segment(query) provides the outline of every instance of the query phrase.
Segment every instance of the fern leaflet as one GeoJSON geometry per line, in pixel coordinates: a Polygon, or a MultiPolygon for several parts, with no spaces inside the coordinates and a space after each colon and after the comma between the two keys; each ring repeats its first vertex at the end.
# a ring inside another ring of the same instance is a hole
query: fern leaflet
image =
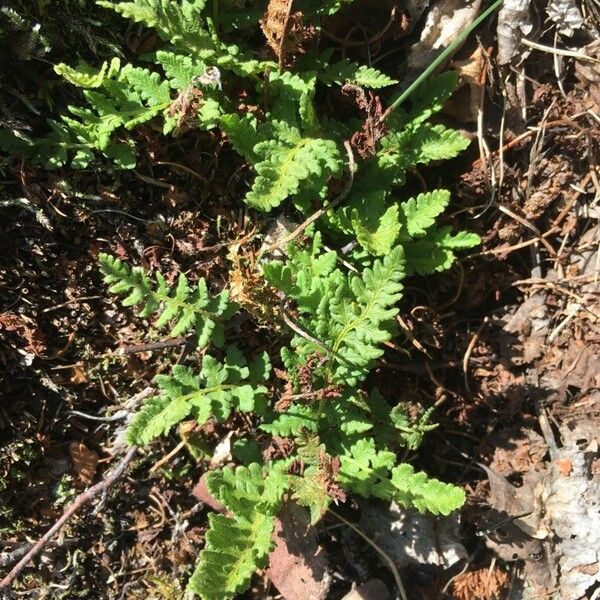
{"type": "Polygon", "coordinates": [[[250,368],[245,359],[234,346],[229,346],[226,362],[221,363],[208,354],[203,357],[201,372],[197,375],[188,367],[181,365],[173,365],[171,375],[157,375],[155,381],[160,391],[159,395],[148,400],[134,418],[127,431],[126,437],[129,443],[139,445],[147,444],[156,437],[168,433],[172,427],[190,415],[200,424],[204,423],[212,417],[219,421],[225,421],[236,406],[240,411],[263,413],[266,405],[266,388],[259,384],[260,378],[267,375],[269,370],[263,370],[263,375],[257,375],[255,370],[250,368]]]}
{"type": "Polygon", "coordinates": [[[209,295],[206,281],[200,277],[195,287],[191,287],[185,275],[181,273],[176,286],[170,286],[162,275],[157,272],[155,282],[139,267],[132,267],[118,259],[106,254],[100,254],[99,260],[104,279],[112,293],[125,296],[122,302],[124,306],[141,306],[140,317],[147,317],[158,312],[158,317],[154,325],[159,330],[170,324],[170,336],[176,337],[192,332],[196,334],[198,347],[205,347],[211,339],[219,347],[223,342],[223,322],[235,307],[228,299],[228,293],[224,290],[212,297],[209,295]]]}
{"type": "Polygon", "coordinates": [[[208,489],[215,498],[231,511],[231,516],[209,514],[209,529],[206,535],[206,545],[188,585],[189,590],[198,594],[205,600],[226,600],[246,589],[254,571],[264,565],[272,545],[271,538],[273,532],[275,515],[280,505],[282,496],[287,486],[287,478],[281,469],[272,466],[264,476],[263,467],[253,463],[249,467],[227,468],[211,473],[207,481],[208,489]]]}

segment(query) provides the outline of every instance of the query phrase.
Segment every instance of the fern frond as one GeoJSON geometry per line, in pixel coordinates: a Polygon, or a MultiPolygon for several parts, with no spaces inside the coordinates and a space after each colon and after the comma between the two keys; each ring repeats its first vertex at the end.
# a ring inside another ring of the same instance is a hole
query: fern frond
{"type": "Polygon", "coordinates": [[[100,87],[106,79],[109,79],[118,73],[120,69],[120,58],[114,57],[109,64],[106,60],[102,65],[98,71],[85,63],[80,64],[76,69],[69,66],[64,63],[60,63],[54,66],[54,71],[70,83],[75,86],[87,89],[100,87]]]}
{"type": "Polygon", "coordinates": [[[170,87],[174,89],[181,90],[188,86],[193,79],[201,75],[206,68],[206,64],[201,61],[194,60],[189,56],[163,50],[156,51],[156,62],[161,65],[169,82],[170,87]]]}
{"type": "Polygon", "coordinates": [[[226,362],[221,363],[209,355],[203,356],[201,372],[197,375],[188,367],[181,365],[174,365],[170,375],[157,375],[155,381],[159,388],[159,395],[146,402],[135,416],[126,432],[126,439],[130,444],[145,445],[158,436],[167,434],[172,427],[191,414],[200,425],[212,417],[219,421],[227,420],[234,407],[246,413],[253,411],[263,414],[266,403],[266,388],[253,377],[244,357],[233,347],[229,347],[226,362]]]}
{"type": "Polygon", "coordinates": [[[286,199],[299,193],[304,189],[311,188],[324,189],[328,178],[339,174],[342,167],[342,159],[334,141],[326,139],[301,137],[300,132],[289,129],[287,137],[258,143],[253,149],[260,161],[254,165],[257,174],[251,190],[246,196],[245,200],[249,206],[265,211],[269,211],[278,206],[286,199]]]}
{"type": "Polygon", "coordinates": [[[211,58],[215,53],[215,43],[209,32],[202,27],[203,23],[202,12],[206,4],[206,0],[136,0],[132,2],[113,2],[102,0],[97,0],[97,4],[106,8],[110,8],[123,16],[137,23],[142,23],[149,27],[155,28],[161,37],[176,46],[187,49],[199,58],[211,58]]]}
{"type": "Polygon", "coordinates": [[[249,161],[253,163],[260,160],[254,150],[255,145],[262,140],[257,130],[257,121],[255,117],[249,114],[245,114],[241,116],[236,114],[226,114],[221,117],[220,122],[221,127],[226,134],[230,142],[236,151],[249,161]]]}
{"type": "MultiPolygon", "coordinates": [[[[162,110],[170,104],[171,100],[169,83],[166,81],[162,81],[158,73],[154,73],[142,68],[128,65],[122,69],[120,79],[125,81],[130,85],[129,89],[134,90],[137,94],[140,100],[144,101],[146,106],[151,109],[157,106],[162,110]]],[[[139,123],[138,118],[132,122],[131,120],[125,121],[125,127],[130,128],[139,123]]]]}
{"type": "Polygon", "coordinates": [[[316,408],[312,405],[292,404],[286,411],[275,416],[270,422],[266,422],[260,425],[260,429],[274,436],[287,437],[297,434],[304,429],[309,431],[316,432],[319,426],[319,419],[316,408]]]}
{"type": "Polygon", "coordinates": [[[403,244],[407,259],[408,273],[415,272],[422,275],[446,270],[451,267],[455,259],[455,250],[465,249],[477,246],[481,241],[477,234],[468,232],[459,232],[452,236],[449,225],[436,230],[430,231],[423,237],[403,244]]]}
{"type": "Polygon", "coordinates": [[[400,282],[404,275],[404,254],[401,247],[397,247],[381,260],[375,260],[372,267],[364,269],[361,276],[351,275],[348,280],[348,289],[340,288],[330,303],[332,349],[337,366],[335,370],[335,380],[351,383],[356,382],[364,378],[375,360],[384,354],[379,345],[390,339],[393,320],[398,311],[395,305],[401,296],[402,286],[400,282]],[[344,360],[338,360],[339,355],[344,360]]]}
{"type": "Polygon", "coordinates": [[[275,515],[280,505],[283,493],[287,486],[287,479],[281,469],[271,468],[265,476],[262,467],[252,463],[249,467],[227,468],[211,473],[207,479],[207,486],[212,495],[231,511],[231,516],[209,514],[209,529],[206,535],[206,544],[195,570],[188,584],[188,589],[206,600],[226,600],[246,589],[255,570],[265,565],[272,543],[271,539],[273,531],[275,515]]]}
{"type": "Polygon", "coordinates": [[[420,237],[424,236],[429,228],[434,225],[436,217],[440,215],[446,208],[450,200],[450,193],[446,190],[441,189],[419,194],[418,196],[400,204],[401,218],[402,227],[408,236],[413,237],[420,237]]]}
{"type": "Polygon", "coordinates": [[[341,457],[340,480],[357,493],[366,497],[375,496],[387,501],[393,500],[405,507],[414,507],[421,512],[428,511],[434,514],[447,515],[464,505],[465,495],[461,488],[429,478],[422,472],[415,472],[412,466],[408,464],[395,465],[395,455],[390,452],[376,449],[373,439],[364,439],[352,446],[349,453],[341,457]]]}
{"type": "Polygon", "coordinates": [[[349,449],[348,453],[341,456],[340,479],[344,486],[365,497],[373,495],[373,488],[389,478],[389,472],[395,464],[396,458],[395,453],[385,450],[377,450],[373,439],[367,438],[358,441],[349,449]]]}
{"type": "MultiPolygon", "coordinates": [[[[429,478],[424,472],[415,472],[411,465],[404,463],[392,468],[390,481],[392,488],[392,500],[405,507],[413,507],[422,512],[428,511],[436,515],[448,515],[462,506],[466,499],[466,495],[460,487],[445,483],[433,478],[429,478]]],[[[385,484],[375,492],[385,499],[388,500],[387,485],[385,484]]]]}
{"type": "Polygon", "coordinates": [[[376,221],[373,225],[369,222],[374,219],[364,220],[357,209],[353,209],[351,220],[352,226],[358,242],[369,254],[377,256],[384,256],[390,253],[396,242],[401,226],[399,219],[399,209],[397,205],[391,205],[385,211],[376,221]]]}
{"type": "Polygon", "coordinates": [[[154,324],[158,330],[170,325],[170,336],[177,337],[193,331],[197,336],[198,347],[205,347],[212,338],[215,344],[222,345],[222,322],[234,306],[228,301],[228,292],[224,290],[210,298],[206,282],[202,277],[192,289],[184,273],[180,275],[176,286],[170,286],[161,274],[157,273],[155,282],[139,267],[132,267],[118,259],[106,254],[99,254],[99,260],[104,279],[112,293],[126,296],[122,302],[124,306],[141,306],[140,316],[145,318],[157,312],[158,318],[154,324]]]}
{"type": "Polygon", "coordinates": [[[441,125],[432,125],[428,123],[409,124],[399,132],[391,131],[381,140],[381,148],[376,157],[376,162],[379,167],[385,170],[391,169],[397,181],[402,181],[407,168],[420,164],[426,164],[434,160],[440,160],[452,158],[468,147],[471,142],[457,131],[448,129],[441,125]]]}
{"type": "Polygon", "coordinates": [[[333,64],[328,64],[325,69],[318,72],[319,79],[328,85],[335,83],[339,85],[346,83],[350,83],[360,87],[377,89],[396,84],[398,81],[394,79],[374,68],[363,65],[361,65],[346,58],[333,64]]]}
{"type": "Polygon", "coordinates": [[[265,277],[274,285],[279,287],[298,303],[298,309],[301,314],[300,324],[313,338],[295,335],[291,342],[292,350],[282,352],[287,367],[294,369],[313,355],[325,355],[327,359],[327,378],[334,382],[353,385],[364,379],[375,360],[384,353],[379,346],[390,338],[394,327],[395,305],[401,295],[402,286],[400,282],[404,274],[404,257],[402,247],[397,247],[381,260],[375,260],[370,268],[365,268],[361,274],[344,275],[339,269],[334,269],[335,257],[328,254],[317,256],[318,245],[310,251],[290,251],[288,265],[282,266],[275,263],[264,268],[265,277]]]}

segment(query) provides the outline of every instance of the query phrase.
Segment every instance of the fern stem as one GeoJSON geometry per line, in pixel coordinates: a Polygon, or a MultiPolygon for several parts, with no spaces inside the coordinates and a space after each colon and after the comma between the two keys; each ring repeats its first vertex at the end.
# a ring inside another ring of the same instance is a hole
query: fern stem
{"type": "Polygon", "coordinates": [[[382,116],[380,122],[385,121],[398,107],[402,103],[452,54],[461,46],[470,34],[486,19],[501,6],[504,0],[497,0],[477,18],[470,25],[460,32],[450,45],[443,51],[438,56],[408,88],[397,97],[387,109],[382,116]]]}

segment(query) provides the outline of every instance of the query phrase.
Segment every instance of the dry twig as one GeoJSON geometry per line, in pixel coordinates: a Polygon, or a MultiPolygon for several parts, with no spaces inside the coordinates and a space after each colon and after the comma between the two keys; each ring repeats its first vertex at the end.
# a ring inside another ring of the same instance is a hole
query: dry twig
{"type": "Polygon", "coordinates": [[[89,488],[77,496],[77,497],[67,508],[63,514],[31,548],[27,553],[0,582],[0,590],[4,590],[10,587],[15,578],[19,575],[32,559],[36,557],[48,544],[51,539],[78,510],[90,502],[101,493],[106,493],[115,482],[121,477],[137,451],[136,447],[130,449],[117,466],[100,482],[89,488]]]}
{"type": "Polygon", "coordinates": [[[385,561],[393,575],[399,592],[400,597],[404,600],[409,600],[405,590],[399,573],[394,562],[388,554],[378,545],[362,531],[358,527],[330,508],[326,509],[338,519],[352,529],[371,546],[375,549],[375,550],[385,561]]]}

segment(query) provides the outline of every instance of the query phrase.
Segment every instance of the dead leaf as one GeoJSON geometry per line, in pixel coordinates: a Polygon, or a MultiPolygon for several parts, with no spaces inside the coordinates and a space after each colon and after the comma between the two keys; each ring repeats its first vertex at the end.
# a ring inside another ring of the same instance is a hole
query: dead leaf
{"type": "Polygon", "coordinates": [[[372,157],[377,151],[377,146],[380,139],[384,136],[387,131],[385,123],[381,121],[382,111],[382,107],[380,97],[370,92],[366,92],[358,86],[351,84],[345,84],[342,88],[342,94],[353,95],[358,108],[367,115],[366,116],[362,129],[354,133],[350,141],[353,150],[362,158],[366,160],[372,157]]]}
{"type": "Polygon", "coordinates": [[[193,496],[199,501],[202,502],[217,512],[226,512],[226,507],[217,500],[212,495],[209,491],[206,483],[206,479],[209,473],[205,472],[195,486],[192,491],[193,496]]]}
{"type": "Polygon", "coordinates": [[[315,528],[310,525],[308,512],[294,503],[288,502],[283,506],[276,521],[274,535],[275,547],[269,557],[268,576],[285,600],[324,600],[328,597],[328,593],[331,583],[331,577],[325,553],[322,548],[318,545],[315,528]]]}
{"type": "MultiPolygon", "coordinates": [[[[587,108],[597,111],[600,107],[600,63],[581,60],[575,60],[575,74],[586,94],[586,98],[587,108]]],[[[600,39],[595,41],[583,47],[580,52],[586,55],[597,59],[600,58],[600,39]]]]}
{"type": "Polygon", "coordinates": [[[463,123],[477,122],[480,103],[487,75],[487,53],[480,44],[475,51],[466,60],[453,62],[452,66],[459,75],[459,86],[452,96],[444,106],[444,113],[449,114],[463,123]]]}
{"type": "Polygon", "coordinates": [[[531,538],[544,539],[549,535],[542,522],[541,490],[540,486],[542,475],[533,471],[528,471],[524,477],[523,485],[519,488],[511,484],[506,478],[482,463],[476,463],[487,472],[490,489],[489,503],[499,518],[498,523],[508,518],[520,529],[531,538]]]}
{"type": "Polygon", "coordinates": [[[572,37],[575,31],[581,28],[585,22],[582,14],[577,4],[576,0],[550,0],[546,9],[549,19],[555,23],[559,33],[568,37],[572,37]]]}
{"type": "Polygon", "coordinates": [[[88,378],[84,369],[82,365],[76,363],[71,369],[71,376],[69,380],[71,383],[78,384],[88,383],[88,378]]]}
{"type": "Polygon", "coordinates": [[[500,65],[505,65],[510,63],[514,60],[521,60],[529,53],[528,49],[523,47],[521,43],[522,38],[530,35],[533,30],[533,24],[531,12],[531,0],[505,0],[499,11],[497,29],[498,47],[497,60],[500,65]]]}
{"type": "Polygon", "coordinates": [[[293,0],[270,0],[265,15],[260,21],[260,25],[269,46],[277,56],[280,68],[286,65],[288,59],[303,51],[303,45],[317,37],[317,31],[313,26],[304,24],[302,12],[298,11],[292,12],[293,0]]]}
{"type": "Polygon", "coordinates": [[[6,331],[13,332],[20,336],[25,342],[27,351],[37,355],[41,354],[45,349],[43,337],[32,320],[24,316],[11,313],[0,313],[0,328],[6,331]]]}
{"type": "Polygon", "coordinates": [[[497,600],[502,597],[504,591],[508,585],[509,581],[509,577],[507,573],[500,569],[496,568],[491,571],[488,567],[476,570],[458,574],[452,581],[452,592],[454,600],[472,600],[476,598],[483,600],[497,600]]]}
{"type": "Polygon", "coordinates": [[[425,69],[441,51],[445,48],[476,18],[481,4],[481,0],[476,0],[468,5],[462,0],[440,0],[429,10],[426,22],[418,42],[411,47],[408,58],[408,78],[413,79],[425,69]]]}
{"type": "Polygon", "coordinates": [[[87,448],[83,442],[72,442],[69,447],[70,454],[73,467],[78,478],[87,485],[91,485],[95,477],[98,461],[98,454],[94,451],[87,448]]]}

